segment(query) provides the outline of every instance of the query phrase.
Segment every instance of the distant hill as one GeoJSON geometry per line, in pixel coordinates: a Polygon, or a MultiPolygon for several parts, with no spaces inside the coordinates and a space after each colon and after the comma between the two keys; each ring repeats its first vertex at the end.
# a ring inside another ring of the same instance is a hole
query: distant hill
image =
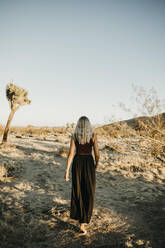
{"type": "Polygon", "coordinates": [[[127,120],[119,121],[101,126],[95,129],[97,134],[104,135],[110,135],[115,137],[118,136],[126,136],[135,135],[137,131],[141,133],[138,133],[144,135],[154,136],[159,133],[160,133],[161,130],[161,134],[162,136],[162,131],[165,132],[165,113],[161,113],[163,114],[156,115],[151,117],[143,116],[138,117],[129,119],[127,120]]]}
{"type": "Polygon", "coordinates": [[[136,128],[137,122],[140,121],[144,123],[144,124],[148,124],[148,126],[150,122],[150,124],[155,123],[155,124],[159,121],[163,121],[161,122],[165,123],[165,113],[160,114],[155,116],[150,117],[146,116],[142,116],[140,117],[134,118],[127,120],[123,121],[133,128],[136,128]]]}

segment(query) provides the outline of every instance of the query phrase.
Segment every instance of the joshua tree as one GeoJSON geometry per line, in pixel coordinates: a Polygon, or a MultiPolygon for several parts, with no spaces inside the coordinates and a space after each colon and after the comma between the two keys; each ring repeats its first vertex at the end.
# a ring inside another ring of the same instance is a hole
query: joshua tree
{"type": "Polygon", "coordinates": [[[11,111],[5,128],[3,136],[2,143],[3,144],[7,142],[7,139],[10,127],[11,122],[15,113],[19,108],[20,107],[26,104],[30,104],[32,102],[27,98],[28,92],[26,90],[13,84],[14,83],[11,83],[6,86],[6,95],[7,99],[9,102],[10,107],[11,111]]]}

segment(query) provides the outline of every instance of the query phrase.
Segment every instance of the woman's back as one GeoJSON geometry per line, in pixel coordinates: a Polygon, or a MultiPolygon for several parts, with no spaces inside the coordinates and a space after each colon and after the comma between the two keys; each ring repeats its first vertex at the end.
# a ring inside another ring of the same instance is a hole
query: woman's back
{"type": "Polygon", "coordinates": [[[88,142],[84,144],[79,144],[78,140],[77,139],[73,139],[75,140],[76,151],[76,154],[83,155],[87,155],[91,154],[92,150],[92,147],[94,144],[92,137],[89,142],[88,144],[88,142]]]}

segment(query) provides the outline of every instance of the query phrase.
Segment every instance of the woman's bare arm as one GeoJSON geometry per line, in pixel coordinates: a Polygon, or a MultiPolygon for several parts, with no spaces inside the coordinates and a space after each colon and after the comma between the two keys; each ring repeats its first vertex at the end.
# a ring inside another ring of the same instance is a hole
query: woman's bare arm
{"type": "Polygon", "coordinates": [[[95,161],[96,165],[95,163],[97,169],[98,165],[98,164],[100,156],[98,146],[97,137],[95,133],[94,136],[94,147],[95,161]]]}
{"type": "Polygon", "coordinates": [[[73,137],[73,135],[71,138],[70,147],[67,159],[67,164],[65,174],[65,180],[68,181],[69,181],[69,170],[72,162],[73,156],[74,158],[75,148],[75,143],[73,137]]]}

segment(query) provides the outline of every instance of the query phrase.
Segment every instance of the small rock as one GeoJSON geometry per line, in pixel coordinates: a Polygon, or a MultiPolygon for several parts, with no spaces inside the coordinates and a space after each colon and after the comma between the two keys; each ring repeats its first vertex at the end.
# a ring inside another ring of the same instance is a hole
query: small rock
{"type": "Polygon", "coordinates": [[[21,135],[17,135],[14,137],[18,138],[22,138],[22,136],[21,135]]]}
{"type": "Polygon", "coordinates": [[[159,168],[159,173],[164,176],[165,176],[165,167],[163,168],[159,168]]]}
{"type": "Polygon", "coordinates": [[[125,244],[125,246],[129,248],[129,247],[133,247],[132,241],[126,241],[125,244]]]}
{"type": "Polygon", "coordinates": [[[137,240],[136,243],[138,245],[144,245],[144,241],[142,240],[137,240]]]}

